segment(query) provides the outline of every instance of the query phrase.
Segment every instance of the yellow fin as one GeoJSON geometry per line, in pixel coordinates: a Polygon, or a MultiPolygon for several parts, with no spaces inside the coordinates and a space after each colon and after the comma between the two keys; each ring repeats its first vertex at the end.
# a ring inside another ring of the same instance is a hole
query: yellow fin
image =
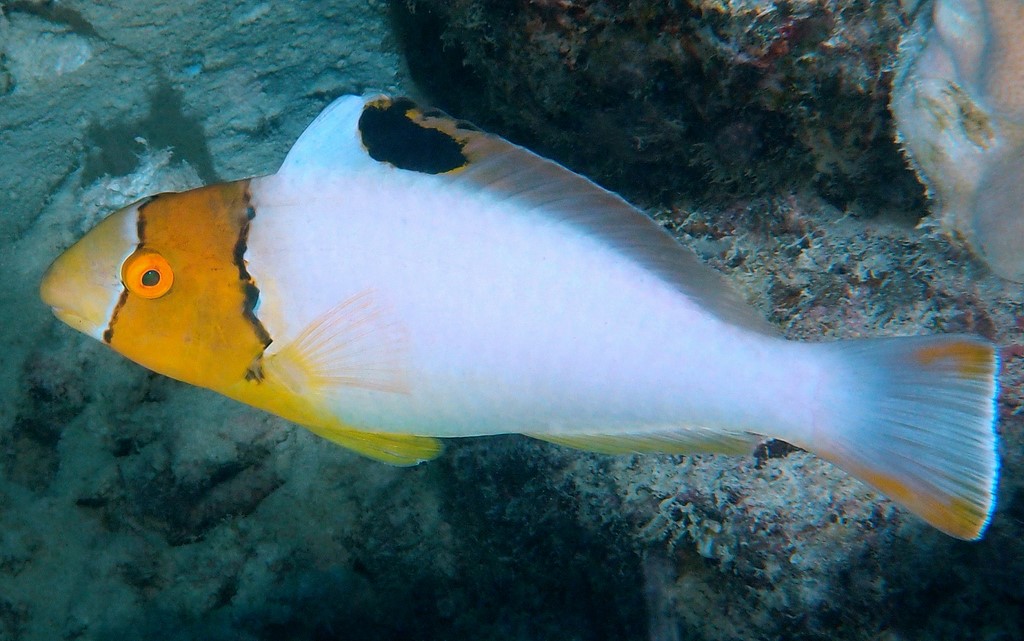
{"type": "Polygon", "coordinates": [[[661,431],[630,432],[609,434],[561,435],[529,434],[531,437],[568,447],[605,454],[650,453],[654,452],[674,454],[683,454],[701,452],[712,452],[730,454],[739,454],[750,453],[754,447],[763,437],[745,432],[731,432],[711,430],[699,428],[682,428],[675,427],[661,431]]]}
{"type": "Polygon", "coordinates": [[[440,439],[402,434],[379,433],[365,432],[341,428],[310,426],[311,431],[337,444],[379,461],[400,466],[411,466],[437,457],[443,449],[440,439]]]}
{"type": "Polygon", "coordinates": [[[980,338],[958,335],[844,341],[824,346],[836,353],[845,370],[847,400],[837,402],[835,414],[816,428],[814,442],[799,444],[857,476],[943,532],[971,541],[982,537],[995,508],[999,468],[996,406],[998,359],[994,346],[980,338]]]}
{"type": "Polygon", "coordinates": [[[405,367],[407,348],[407,334],[390,312],[378,301],[372,290],[367,290],[345,300],[314,321],[293,340],[278,351],[262,359],[260,375],[271,379],[287,388],[292,393],[310,398],[329,396],[332,389],[350,387],[404,394],[408,389],[405,367]]]}

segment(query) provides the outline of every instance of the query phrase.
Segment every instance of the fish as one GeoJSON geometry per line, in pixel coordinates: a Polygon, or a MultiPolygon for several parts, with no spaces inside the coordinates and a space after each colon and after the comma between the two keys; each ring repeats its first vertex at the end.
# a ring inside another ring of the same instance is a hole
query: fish
{"type": "Polygon", "coordinates": [[[958,334],[805,342],[787,340],[714,271],[636,207],[581,175],[499,137],[406,98],[376,94],[335,99],[302,133],[275,174],[152,196],[109,215],[57,258],[42,277],[40,296],[59,319],[146,368],[267,411],[366,456],[395,465],[414,465],[440,455],[442,439],[512,433],[598,453],[750,453],[763,441],[775,438],[812,452],[867,483],[944,533],[966,540],[980,539],[993,516],[999,468],[996,406],[998,358],[994,346],[983,338],[958,334]]]}

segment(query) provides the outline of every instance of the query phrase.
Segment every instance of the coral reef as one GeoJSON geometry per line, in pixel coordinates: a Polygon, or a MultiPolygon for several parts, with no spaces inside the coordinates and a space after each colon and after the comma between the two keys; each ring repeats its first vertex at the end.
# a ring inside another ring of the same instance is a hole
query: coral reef
{"type": "Polygon", "coordinates": [[[1004,458],[1000,509],[984,542],[968,547],[936,535],[815,458],[769,443],[751,458],[690,457],[671,469],[641,458],[634,462],[625,492],[636,492],[658,506],[652,520],[647,509],[636,515],[642,536],[668,550],[669,592],[680,606],[675,614],[682,638],[758,638],[945,639],[984,629],[992,639],[1022,626],[1016,585],[1005,572],[1020,572],[1019,521],[1022,461],[1021,383],[1024,363],[1019,356],[1021,306],[1013,287],[990,275],[937,233],[879,219],[840,218],[823,202],[807,195],[737,202],[729,211],[685,208],[661,212],[659,220],[682,235],[706,261],[727,272],[790,337],[811,340],[872,335],[962,331],[982,334],[1006,347],[999,409],[1004,458]],[[719,628],[690,609],[706,615],[731,609],[730,628],[719,628]],[[701,576],[710,564],[718,568],[720,583],[701,576]]]}
{"type": "Polygon", "coordinates": [[[887,110],[889,77],[904,16],[899,2],[812,0],[722,2],[718,1],[674,2],[601,0],[505,3],[474,0],[394,0],[392,4],[414,78],[435,104],[531,148],[632,197],[677,194],[717,197],[723,194],[763,193],[809,183],[836,205],[873,210],[878,203],[918,206],[921,192],[893,145],[891,119],[887,110]]]}
{"type": "Polygon", "coordinates": [[[420,69],[462,71],[427,83],[449,110],[522,136],[650,204],[652,216],[732,281],[790,338],[812,340],[871,335],[958,331],[978,332],[1003,346],[1000,411],[1004,466],[998,511],[984,541],[970,545],[941,535],[821,460],[773,441],[748,456],[600,456],[510,436],[451,442],[442,458],[415,468],[394,468],[360,458],[282,421],[201,390],[150,374],[58,324],[36,299],[35,288],[47,262],[105,213],[148,193],[272,170],[308,118],[337,93],[408,86],[377,3],[241,3],[227,17],[200,4],[130,8],[127,3],[9,2],[0,11],[0,196],[3,280],[0,299],[0,638],[21,641],[69,639],[604,639],[1016,639],[1023,627],[1024,521],[1024,308],[1016,288],[992,276],[932,227],[912,228],[924,205],[887,136],[884,85],[899,16],[895,3],[651,3],[571,2],[408,4],[434,25],[413,50],[456,59],[412,60],[420,69]],[[745,162],[691,160],[692,147],[718,137],[745,162]],[[687,121],[706,100],[721,117],[687,121]],[[671,58],[674,43],[712,57],[671,58]],[[720,180],[696,191],[684,182],[714,175],[720,180]],[[612,40],[646,24],[646,39],[612,40]],[[754,191],[742,185],[747,170],[763,178],[754,191]],[[448,53],[426,46],[443,30],[448,53]],[[687,122],[678,136],[665,127],[687,122]]]}
{"type": "Polygon", "coordinates": [[[1019,177],[1024,171],[1024,102],[1019,88],[1024,80],[1024,51],[1020,44],[1024,31],[1024,11],[1015,0],[938,0],[927,10],[920,10],[916,24],[901,44],[900,66],[895,81],[892,107],[904,143],[935,200],[935,212],[944,228],[979,254],[998,275],[1020,282],[1024,280],[1024,260],[1019,248],[1024,240],[1024,220],[1019,207],[1022,196],[1019,177]]]}

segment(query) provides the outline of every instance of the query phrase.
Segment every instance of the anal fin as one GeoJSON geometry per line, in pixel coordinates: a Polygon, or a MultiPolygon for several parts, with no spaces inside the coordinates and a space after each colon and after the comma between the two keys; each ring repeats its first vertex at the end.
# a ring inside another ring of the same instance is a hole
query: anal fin
{"type": "Polygon", "coordinates": [[[369,432],[339,428],[313,426],[308,427],[312,432],[348,449],[375,460],[399,466],[412,466],[437,457],[442,452],[443,447],[439,439],[428,437],[400,434],[369,432]]]}
{"type": "Polygon", "coordinates": [[[642,431],[589,434],[558,435],[534,433],[527,436],[572,448],[606,454],[653,453],[685,454],[689,453],[706,452],[729,454],[743,454],[750,453],[763,436],[747,432],[722,431],[689,427],[675,427],[661,430],[646,429],[642,431]]]}

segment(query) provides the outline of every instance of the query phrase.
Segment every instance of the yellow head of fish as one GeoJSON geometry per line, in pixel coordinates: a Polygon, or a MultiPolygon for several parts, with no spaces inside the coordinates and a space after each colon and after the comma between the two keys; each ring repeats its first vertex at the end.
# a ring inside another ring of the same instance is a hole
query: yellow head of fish
{"type": "Polygon", "coordinates": [[[55,261],[43,278],[40,295],[60,319],[76,329],[105,342],[122,355],[154,371],[194,384],[220,390],[243,379],[270,340],[252,312],[259,295],[243,259],[250,217],[246,180],[177,194],[163,194],[118,211],[96,227],[55,261]]]}

